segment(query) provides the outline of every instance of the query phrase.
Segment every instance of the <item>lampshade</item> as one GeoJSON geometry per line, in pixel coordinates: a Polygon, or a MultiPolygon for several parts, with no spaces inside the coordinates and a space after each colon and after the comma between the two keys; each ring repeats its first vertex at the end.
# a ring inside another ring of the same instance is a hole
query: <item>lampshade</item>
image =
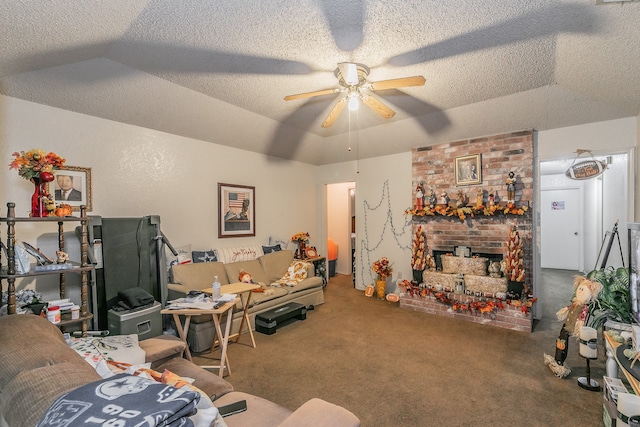
{"type": "Polygon", "coordinates": [[[597,331],[593,328],[584,326],[579,329],[579,352],[581,356],[590,359],[597,359],[597,331]]]}

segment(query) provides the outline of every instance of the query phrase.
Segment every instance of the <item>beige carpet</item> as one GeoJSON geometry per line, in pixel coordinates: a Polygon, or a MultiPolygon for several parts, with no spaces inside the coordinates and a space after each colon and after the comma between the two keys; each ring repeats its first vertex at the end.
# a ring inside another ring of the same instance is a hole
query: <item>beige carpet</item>
{"type": "MultiPolygon", "coordinates": [[[[578,355],[578,344],[572,341],[566,365],[574,370],[567,379],[557,379],[543,362],[543,353],[553,354],[560,323],[549,320],[539,323],[531,334],[512,331],[400,309],[399,305],[365,297],[363,292],[353,289],[350,276],[336,275],[328,284],[325,293],[326,303],[307,313],[307,319],[286,324],[271,336],[256,333],[257,348],[248,347],[248,336],[243,336],[239,343],[230,345],[229,352],[232,374],[225,377],[238,390],[264,397],[293,410],[312,397],[318,397],[343,406],[357,415],[366,426],[602,426],[602,393],[582,390],[577,384],[577,378],[585,375],[586,361],[578,355]]],[[[606,356],[599,346],[599,359],[591,363],[592,377],[601,382],[606,356]]],[[[206,364],[206,358],[195,357],[195,363],[206,364]]],[[[556,303],[562,306],[569,300],[556,303]]]]}

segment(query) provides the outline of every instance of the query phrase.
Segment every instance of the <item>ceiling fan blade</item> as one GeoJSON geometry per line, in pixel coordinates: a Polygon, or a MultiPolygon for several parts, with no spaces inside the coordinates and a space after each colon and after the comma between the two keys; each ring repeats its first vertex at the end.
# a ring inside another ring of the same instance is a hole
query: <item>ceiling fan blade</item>
{"type": "Polygon", "coordinates": [[[309,98],[313,97],[326,95],[333,94],[339,91],[339,89],[324,89],[326,90],[322,90],[310,92],[291,95],[285,96],[283,100],[287,101],[305,98],[309,98]]]}
{"type": "Polygon", "coordinates": [[[333,108],[325,120],[322,125],[323,128],[327,128],[333,125],[333,124],[341,112],[347,104],[347,97],[344,97],[338,101],[338,102],[333,108]]]}
{"type": "Polygon", "coordinates": [[[425,85],[426,79],[422,76],[414,76],[402,78],[385,80],[376,82],[372,82],[370,86],[372,90],[382,90],[393,89],[402,87],[421,86],[425,85]]]}
{"type": "Polygon", "coordinates": [[[395,112],[377,99],[371,96],[367,95],[363,95],[361,98],[362,102],[372,109],[382,117],[388,119],[394,116],[395,112]]]}

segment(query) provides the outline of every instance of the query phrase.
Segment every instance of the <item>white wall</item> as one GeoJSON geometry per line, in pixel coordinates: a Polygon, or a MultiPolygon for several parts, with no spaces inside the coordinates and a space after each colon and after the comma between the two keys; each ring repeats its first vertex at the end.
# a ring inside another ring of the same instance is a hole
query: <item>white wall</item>
{"type": "MultiPolygon", "coordinates": [[[[320,243],[320,212],[316,209],[319,191],[313,178],[315,167],[304,163],[271,159],[254,153],[87,116],[0,95],[0,158],[4,166],[0,171],[0,216],[6,216],[6,201],[15,202],[17,216],[28,216],[33,185],[8,168],[12,152],[34,148],[52,151],[66,158],[68,165],[92,168],[93,211],[88,214],[106,217],[129,217],[160,215],[162,231],[175,247],[191,244],[193,250],[268,243],[270,235],[288,239],[298,231],[310,232],[312,246],[320,243]],[[219,182],[255,186],[256,204],[256,237],[218,239],[217,186],[219,182]]],[[[44,228],[27,222],[19,227],[17,240],[36,243],[42,233],[52,231],[51,226],[44,228]]],[[[6,237],[6,229],[2,228],[0,236],[6,237]]]]}
{"type": "Polygon", "coordinates": [[[361,289],[373,282],[375,276],[371,269],[371,263],[382,257],[387,257],[393,264],[393,281],[399,277],[411,279],[411,227],[410,218],[403,215],[404,210],[411,206],[412,193],[411,176],[411,152],[394,155],[318,167],[318,179],[322,182],[344,182],[355,176],[356,192],[356,288],[361,289]]]}
{"type": "MultiPolygon", "coordinates": [[[[313,176],[314,167],[306,164],[272,159],[250,152],[77,114],[7,97],[0,97],[4,114],[0,124],[2,147],[1,157],[7,165],[14,151],[38,148],[54,152],[66,158],[68,165],[87,167],[92,169],[93,211],[89,214],[110,217],[160,215],[164,232],[175,246],[191,243],[194,249],[267,243],[270,234],[286,238],[299,231],[309,231],[312,245],[318,238],[319,213],[315,207],[318,194],[314,179],[297,179],[313,176]],[[217,239],[217,186],[219,182],[255,186],[256,198],[256,237],[217,239]]],[[[19,176],[16,171],[4,168],[1,175],[0,193],[4,201],[15,201],[18,215],[27,215],[33,185],[19,176]]]]}

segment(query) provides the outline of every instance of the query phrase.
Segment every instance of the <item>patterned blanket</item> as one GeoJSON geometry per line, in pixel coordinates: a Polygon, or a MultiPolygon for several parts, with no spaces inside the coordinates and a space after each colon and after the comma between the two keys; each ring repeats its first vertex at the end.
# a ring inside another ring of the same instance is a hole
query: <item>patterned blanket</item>
{"type": "Polygon", "coordinates": [[[310,264],[304,261],[294,261],[288,268],[287,273],[280,279],[271,284],[271,286],[279,287],[286,286],[292,287],[297,285],[303,280],[307,278],[307,269],[310,264]]]}
{"type": "Polygon", "coordinates": [[[188,417],[195,414],[200,395],[196,392],[180,389],[148,379],[126,374],[122,374],[109,378],[94,382],[78,388],[60,397],[53,403],[39,423],[37,427],[64,427],[76,425],[98,426],[145,427],[161,426],[182,427],[193,427],[193,422],[188,417]]]}

